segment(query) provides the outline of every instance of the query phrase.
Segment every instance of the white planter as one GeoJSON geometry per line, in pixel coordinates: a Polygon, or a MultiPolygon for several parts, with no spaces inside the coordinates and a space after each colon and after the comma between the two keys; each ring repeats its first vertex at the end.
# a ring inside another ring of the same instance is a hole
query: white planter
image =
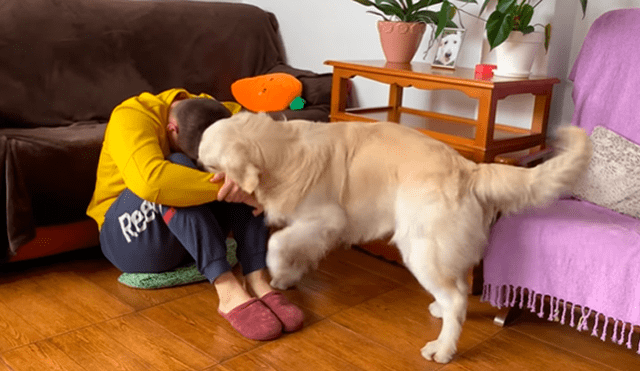
{"type": "Polygon", "coordinates": [[[496,76],[524,78],[529,76],[534,59],[537,52],[544,43],[544,32],[535,32],[525,35],[520,32],[516,31],[510,33],[510,36],[501,44],[495,48],[496,55],[497,69],[493,71],[496,76]]]}

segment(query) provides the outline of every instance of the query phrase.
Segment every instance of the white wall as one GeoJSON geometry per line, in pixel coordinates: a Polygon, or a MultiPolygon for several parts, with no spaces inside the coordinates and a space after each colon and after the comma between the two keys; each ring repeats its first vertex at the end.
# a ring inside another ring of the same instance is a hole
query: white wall
{"type": "MultiPolygon", "coordinates": [[[[309,69],[318,72],[331,72],[330,67],[322,64],[326,60],[384,59],[375,24],[379,17],[365,12],[370,9],[350,0],[327,0],[319,1],[297,0],[239,0],[244,3],[252,4],[274,13],[278,18],[289,64],[298,68],[309,69]]],[[[559,77],[563,82],[555,86],[550,121],[550,133],[561,123],[570,121],[572,109],[571,94],[571,84],[567,79],[570,69],[591,23],[600,15],[608,10],[640,6],[640,0],[591,0],[584,20],[577,0],[546,0],[536,10],[535,22],[540,23],[552,22],[553,34],[549,52],[539,52],[533,67],[533,73],[559,77]]],[[[477,106],[476,102],[459,93],[447,91],[427,92],[414,89],[406,89],[403,104],[410,107],[456,113],[461,116],[475,117],[477,106]]],[[[487,49],[483,31],[484,23],[472,17],[463,14],[462,23],[467,29],[462,50],[457,62],[457,66],[473,68],[479,62],[492,62],[494,57],[487,49]]],[[[529,127],[533,96],[512,96],[500,103],[497,121],[520,127],[529,127]]],[[[363,106],[385,105],[388,91],[386,86],[356,77],[355,85],[359,103],[363,106]]],[[[428,42],[426,36],[413,61],[423,61],[428,42]]],[[[464,9],[476,15],[479,7],[470,3],[464,9]]],[[[430,62],[435,51],[431,50],[424,61],[430,62]]]]}
{"type": "MultiPolygon", "coordinates": [[[[245,0],[242,2],[256,5],[274,13],[278,17],[289,63],[295,67],[309,69],[319,72],[331,72],[331,68],[322,63],[328,60],[384,59],[375,23],[380,18],[365,11],[375,9],[365,7],[351,0],[328,0],[315,2],[290,0],[245,0]]],[[[359,103],[364,106],[386,105],[388,86],[356,77],[354,81],[359,103]]],[[[442,99],[440,94],[433,98],[429,92],[406,89],[404,96],[404,105],[417,108],[430,108],[435,104],[441,110],[446,111],[447,99],[442,99]]],[[[465,51],[459,55],[458,66],[472,66],[479,61],[481,50],[478,34],[467,32],[465,43],[465,51]]],[[[413,60],[430,61],[433,57],[434,49],[427,55],[427,59],[423,59],[427,50],[428,39],[425,37],[413,60]]],[[[475,105],[466,108],[466,115],[474,115],[475,105]]],[[[468,28],[471,23],[482,24],[474,20],[467,20],[466,15],[463,21],[468,28]]],[[[469,11],[477,13],[477,6],[471,5],[469,11]]]]}

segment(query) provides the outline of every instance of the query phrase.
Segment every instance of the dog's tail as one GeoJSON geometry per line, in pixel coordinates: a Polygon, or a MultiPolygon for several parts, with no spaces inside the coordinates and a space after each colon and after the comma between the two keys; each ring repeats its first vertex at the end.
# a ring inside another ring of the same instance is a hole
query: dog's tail
{"type": "Polygon", "coordinates": [[[479,164],[475,173],[472,177],[473,189],[479,199],[492,204],[504,213],[516,212],[528,207],[542,206],[556,199],[563,194],[571,190],[578,178],[585,170],[589,163],[591,156],[591,141],[583,130],[573,126],[569,126],[557,130],[558,140],[554,150],[559,153],[551,159],[533,168],[523,168],[509,165],[497,164],[479,164]]]}

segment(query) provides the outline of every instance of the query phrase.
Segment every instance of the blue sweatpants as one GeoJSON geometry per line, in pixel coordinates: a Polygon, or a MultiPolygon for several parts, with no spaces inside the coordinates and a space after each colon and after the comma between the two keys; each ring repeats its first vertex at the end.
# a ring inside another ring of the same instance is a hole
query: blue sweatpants
{"type": "MultiPolygon", "coordinates": [[[[226,239],[231,231],[237,243],[237,257],[245,275],[265,267],[266,245],[269,233],[262,214],[256,217],[252,213],[253,207],[241,203],[213,202],[197,206],[180,208],[156,204],[142,199],[126,188],[119,196],[107,212],[100,233],[101,249],[108,260],[124,273],[157,273],[171,270],[180,266],[194,261],[198,270],[211,282],[221,274],[231,269],[226,258],[226,239]]],[[[174,153],[168,158],[172,162],[186,166],[195,167],[192,161],[184,154],[174,153]]]]}

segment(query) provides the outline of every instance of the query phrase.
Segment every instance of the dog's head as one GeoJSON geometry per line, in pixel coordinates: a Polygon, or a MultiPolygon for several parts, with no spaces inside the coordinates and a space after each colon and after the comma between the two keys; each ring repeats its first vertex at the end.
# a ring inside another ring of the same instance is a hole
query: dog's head
{"type": "Polygon", "coordinates": [[[250,142],[248,135],[244,135],[243,130],[247,129],[246,125],[255,115],[248,113],[239,113],[228,118],[220,120],[206,129],[202,135],[198,151],[198,162],[208,171],[214,173],[223,172],[238,184],[242,190],[250,194],[258,188],[260,172],[257,162],[257,147],[250,142]]]}
{"type": "Polygon", "coordinates": [[[445,64],[450,62],[456,59],[461,43],[461,36],[458,34],[450,34],[443,37],[442,38],[439,46],[441,54],[440,61],[445,64]]]}

